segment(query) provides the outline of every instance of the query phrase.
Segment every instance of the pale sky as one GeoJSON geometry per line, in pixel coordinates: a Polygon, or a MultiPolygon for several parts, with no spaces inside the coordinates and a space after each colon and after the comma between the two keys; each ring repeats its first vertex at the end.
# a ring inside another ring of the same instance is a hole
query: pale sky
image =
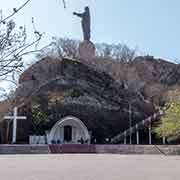
{"type": "MultiPolygon", "coordinates": [[[[34,17],[38,28],[42,32],[46,32],[42,44],[50,43],[52,36],[65,37],[76,39],[82,39],[82,35],[80,23],[80,19],[72,15],[73,11],[83,12],[84,6],[89,5],[91,10],[92,22],[92,42],[121,43],[125,43],[131,47],[138,47],[141,54],[148,54],[167,59],[172,61],[180,59],[180,38],[179,40],[180,28],[179,22],[180,16],[180,1],[178,0],[124,0],[67,0],[67,8],[64,10],[61,0],[31,0],[31,3],[15,17],[15,19],[18,25],[26,25],[28,29],[31,29],[31,17],[34,17]]],[[[13,7],[16,7],[26,0],[0,0],[1,7],[6,14],[11,11],[13,7]]]]}
{"type": "MultiPolygon", "coordinates": [[[[52,36],[73,38],[74,39],[82,39],[82,35],[80,23],[80,19],[72,15],[73,10],[83,12],[84,6],[89,5],[91,10],[92,22],[92,42],[121,43],[125,43],[131,47],[138,47],[141,54],[148,54],[174,61],[179,59],[180,63],[180,48],[179,46],[180,40],[179,36],[180,32],[180,26],[179,22],[180,16],[180,1],[176,0],[109,0],[67,0],[67,8],[64,10],[61,0],[32,0],[15,18],[18,25],[26,25],[31,31],[31,17],[34,17],[38,30],[46,33],[42,42],[43,45],[50,43],[52,36]]],[[[16,7],[26,0],[0,0],[1,8],[5,14],[11,11],[13,7],[16,7]]]]}
{"type": "MultiPolygon", "coordinates": [[[[41,42],[41,46],[45,46],[51,42],[52,36],[61,37],[65,37],[82,40],[82,34],[80,22],[80,19],[72,15],[73,11],[83,12],[85,6],[90,6],[92,21],[92,41],[95,43],[99,43],[103,42],[111,44],[112,43],[125,43],[130,47],[134,48],[137,47],[140,54],[145,55],[149,54],[159,58],[163,58],[180,64],[180,45],[179,47],[180,40],[179,36],[180,32],[180,26],[179,22],[180,16],[180,0],[103,0],[67,0],[67,9],[63,8],[62,0],[33,0],[21,11],[14,17],[14,19],[18,26],[25,25],[30,33],[32,30],[31,20],[33,16],[35,19],[37,29],[41,32],[45,32],[44,38],[41,42]]],[[[5,16],[11,13],[13,8],[18,7],[26,0],[0,0],[1,9],[2,9],[5,16]]],[[[0,82],[0,87],[6,87],[7,91],[9,89],[6,82],[0,82]]],[[[25,63],[28,64],[32,58],[25,58],[25,63]]],[[[29,32],[29,39],[32,38],[29,32]]]]}

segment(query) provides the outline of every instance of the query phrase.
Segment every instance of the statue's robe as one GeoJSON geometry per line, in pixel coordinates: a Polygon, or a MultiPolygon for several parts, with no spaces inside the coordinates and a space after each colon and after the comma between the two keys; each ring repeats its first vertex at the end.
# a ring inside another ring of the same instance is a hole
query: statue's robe
{"type": "Polygon", "coordinates": [[[91,29],[90,31],[91,20],[89,12],[85,11],[84,13],[76,13],[76,15],[82,18],[82,22],[80,23],[82,23],[82,27],[83,31],[84,40],[90,41],[90,39],[91,29]]]}

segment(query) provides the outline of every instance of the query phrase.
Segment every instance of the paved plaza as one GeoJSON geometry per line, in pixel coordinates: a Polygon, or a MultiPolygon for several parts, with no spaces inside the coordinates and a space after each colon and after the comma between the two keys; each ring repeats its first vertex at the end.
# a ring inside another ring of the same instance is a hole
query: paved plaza
{"type": "Polygon", "coordinates": [[[0,155],[0,179],[5,180],[180,180],[180,156],[165,156],[143,155],[130,155],[92,154],[80,154],[82,155],[76,154],[72,155],[65,154],[67,155],[0,155]]]}

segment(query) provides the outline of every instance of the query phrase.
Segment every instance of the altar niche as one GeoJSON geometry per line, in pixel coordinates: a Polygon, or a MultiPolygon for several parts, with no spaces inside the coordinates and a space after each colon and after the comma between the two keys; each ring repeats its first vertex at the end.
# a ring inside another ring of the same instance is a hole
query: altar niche
{"type": "Polygon", "coordinates": [[[81,120],[77,118],[72,116],[69,116],[62,119],[55,124],[51,130],[49,135],[48,138],[48,143],[51,144],[80,144],[85,143],[89,144],[90,142],[90,138],[89,133],[87,128],[81,120]]]}

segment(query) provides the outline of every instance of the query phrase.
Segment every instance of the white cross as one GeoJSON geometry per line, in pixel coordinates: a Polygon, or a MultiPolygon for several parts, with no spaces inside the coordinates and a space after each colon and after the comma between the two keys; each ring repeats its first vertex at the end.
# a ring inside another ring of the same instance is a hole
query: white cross
{"type": "Polygon", "coordinates": [[[12,143],[16,143],[16,138],[17,124],[17,120],[23,119],[27,119],[26,116],[18,116],[18,109],[16,106],[13,110],[13,115],[11,116],[5,116],[4,119],[13,120],[13,132],[12,143]]]}

